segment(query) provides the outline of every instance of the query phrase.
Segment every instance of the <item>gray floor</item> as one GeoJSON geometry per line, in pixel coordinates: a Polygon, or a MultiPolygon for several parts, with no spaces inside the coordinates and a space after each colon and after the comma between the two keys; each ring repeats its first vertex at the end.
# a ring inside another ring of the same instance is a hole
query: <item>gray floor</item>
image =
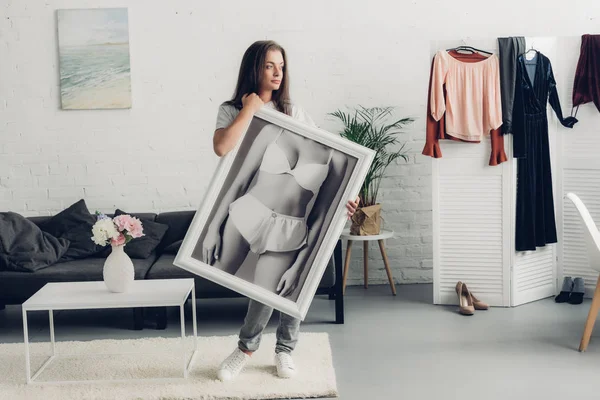
{"type": "MultiPolygon", "coordinates": [[[[340,398],[349,400],[402,399],[453,399],[476,400],[517,399],[600,399],[600,389],[596,383],[600,374],[600,326],[593,337],[587,352],[580,354],[577,350],[590,302],[586,300],[582,305],[556,304],[551,298],[514,308],[495,308],[466,317],[456,313],[456,307],[431,305],[432,285],[398,285],[398,297],[391,296],[388,286],[349,287],[346,296],[346,324],[333,325],[334,303],[321,296],[316,298],[303,325],[303,331],[328,332],[331,338],[340,398]]],[[[134,338],[144,336],[179,336],[178,313],[175,308],[169,315],[169,326],[166,331],[158,331],[149,327],[141,332],[126,329],[131,320],[129,311],[72,311],[59,313],[55,318],[57,340],[86,340],[108,338],[134,338]]],[[[227,300],[201,300],[198,304],[198,334],[203,335],[228,335],[236,333],[245,313],[245,299],[227,300]]],[[[10,306],[0,313],[0,342],[22,342],[22,329],[20,306],[10,306]]],[[[48,340],[47,314],[39,313],[30,320],[31,340],[48,340]]],[[[275,317],[267,331],[274,332],[275,317]]]]}

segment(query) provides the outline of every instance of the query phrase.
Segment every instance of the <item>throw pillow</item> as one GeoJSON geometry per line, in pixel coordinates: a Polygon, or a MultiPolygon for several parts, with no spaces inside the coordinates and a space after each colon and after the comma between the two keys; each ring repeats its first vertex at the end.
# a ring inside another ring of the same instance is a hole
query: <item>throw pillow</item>
{"type": "Polygon", "coordinates": [[[162,239],[169,227],[168,225],[155,222],[148,219],[142,219],[133,214],[117,209],[113,215],[116,216],[126,214],[130,215],[133,217],[139,218],[142,223],[144,236],[133,239],[125,246],[124,251],[132,258],[144,259],[149,257],[158,245],[162,239]]]}
{"type": "Polygon", "coordinates": [[[69,248],[59,261],[65,261],[85,258],[95,254],[102,250],[102,246],[96,245],[92,240],[92,228],[97,219],[96,216],[90,213],[83,198],[66,209],[53,216],[47,221],[40,225],[40,229],[58,238],[67,239],[70,243],[69,248]]]}
{"type": "Polygon", "coordinates": [[[179,240],[170,244],[163,249],[163,253],[166,254],[171,254],[176,255],[178,252],[180,248],[183,241],[183,239],[179,240]]]}
{"type": "Polygon", "coordinates": [[[0,214],[0,249],[0,270],[5,270],[21,272],[34,272],[52,265],[58,261],[69,248],[69,241],[65,239],[55,237],[46,232],[43,232],[36,224],[19,214],[12,212],[4,212],[0,214]]]}

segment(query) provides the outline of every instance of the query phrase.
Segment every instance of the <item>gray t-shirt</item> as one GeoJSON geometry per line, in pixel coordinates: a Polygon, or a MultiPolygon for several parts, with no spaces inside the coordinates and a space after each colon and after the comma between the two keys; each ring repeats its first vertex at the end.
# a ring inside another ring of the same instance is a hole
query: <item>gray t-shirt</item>
{"type": "MultiPolygon", "coordinates": [[[[232,105],[226,104],[224,103],[219,106],[217,117],[216,126],[215,130],[228,127],[233,121],[239,113],[238,109],[232,105]]],[[[315,123],[304,109],[298,106],[293,104],[292,107],[292,117],[304,123],[306,123],[314,127],[316,127],[315,123]]],[[[273,102],[269,102],[264,105],[271,108],[275,110],[273,102]]]]}

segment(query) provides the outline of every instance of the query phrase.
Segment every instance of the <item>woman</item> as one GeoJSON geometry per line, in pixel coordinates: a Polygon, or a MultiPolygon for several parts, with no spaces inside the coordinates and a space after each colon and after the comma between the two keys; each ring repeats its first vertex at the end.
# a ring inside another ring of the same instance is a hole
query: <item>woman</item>
{"type": "MultiPolygon", "coordinates": [[[[341,180],[345,172],[347,160],[343,155],[313,141],[267,124],[256,138],[228,192],[217,210],[203,242],[203,256],[206,262],[231,273],[235,273],[251,250],[258,255],[254,279],[256,283],[283,296],[289,295],[294,289],[303,266],[324,222],[326,210],[319,206],[312,213],[312,205],[317,201],[321,204],[332,204],[338,189],[327,183],[341,180]],[[274,186],[281,189],[282,196],[272,196],[274,186]],[[254,179],[255,185],[249,186],[254,179]]],[[[233,99],[220,105],[213,141],[214,151],[219,157],[233,149],[256,112],[263,106],[267,106],[314,126],[314,121],[299,107],[291,104],[289,97],[289,79],[284,48],[272,41],[258,41],[251,45],[244,54],[233,99]]],[[[273,308],[250,299],[247,314],[239,335],[238,346],[219,368],[218,377],[222,380],[231,380],[239,374],[253,352],[258,349],[262,332],[270,319],[273,308]]],[[[288,378],[296,374],[291,354],[297,342],[300,320],[281,313],[277,331],[276,360],[277,372],[280,377],[288,378]]],[[[346,203],[349,217],[355,212],[358,200],[346,203]]]]}

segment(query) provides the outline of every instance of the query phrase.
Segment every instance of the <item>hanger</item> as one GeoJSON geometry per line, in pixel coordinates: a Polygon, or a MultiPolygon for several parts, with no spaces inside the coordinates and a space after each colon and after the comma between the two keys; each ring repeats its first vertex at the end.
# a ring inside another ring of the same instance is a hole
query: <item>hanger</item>
{"type": "Polygon", "coordinates": [[[484,54],[492,55],[493,53],[475,48],[471,46],[463,45],[459,46],[454,48],[446,49],[446,51],[450,51],[455,50],[455,51],[464,50],[462,51],[466,50],[470,51],[474,53],[475,52],[486,53],[484,54]]]}
{"type": "Polygon", "coordinates": [[[532,41],[532,44],[530,48],[530,49],[523,53],[521,54],[524,56],[525,56],[531,52],[531,51],[535,51],[536,53],[540,52],[538,50],[534,48],[533,43],[532,41]]]}

